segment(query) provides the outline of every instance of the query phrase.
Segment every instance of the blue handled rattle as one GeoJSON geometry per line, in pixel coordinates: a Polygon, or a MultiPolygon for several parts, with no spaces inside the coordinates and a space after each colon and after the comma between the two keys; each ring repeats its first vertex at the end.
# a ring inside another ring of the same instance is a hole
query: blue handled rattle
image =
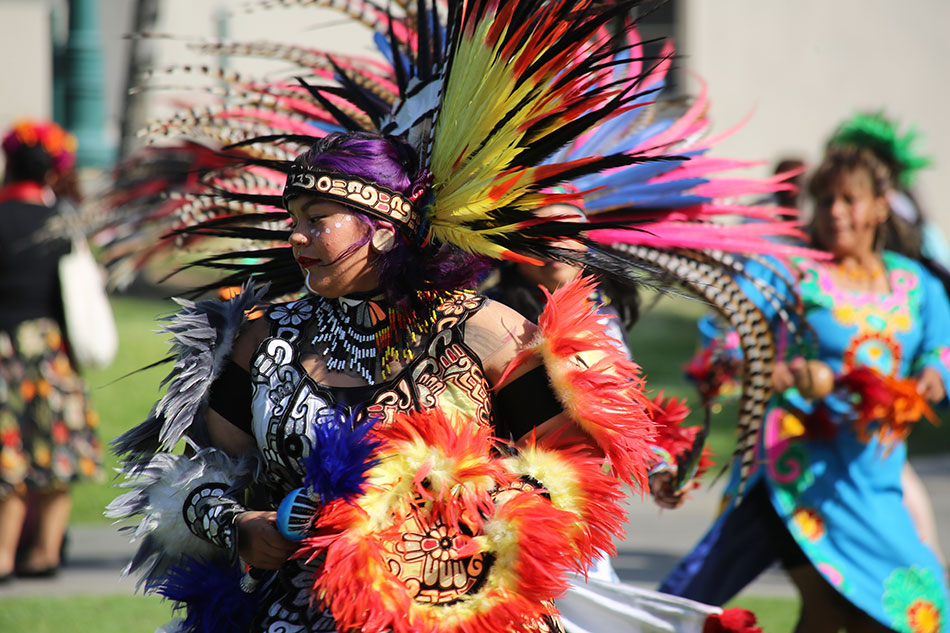
{"type": "Polygon", "coordinates": [[[300,541],[312,534],[314,521],[317,513],[321,506],[319,499],[306,488],[297,488],[286,495],[280,504],[277,511],[276,526],[284,538],[293,541],[300,541]]]}

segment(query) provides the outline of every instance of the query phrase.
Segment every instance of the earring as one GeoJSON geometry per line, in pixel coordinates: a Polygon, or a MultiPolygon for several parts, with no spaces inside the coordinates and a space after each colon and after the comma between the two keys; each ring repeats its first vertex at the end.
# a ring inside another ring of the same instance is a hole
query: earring
{"type": "Polygon", "coordinates": [[[376,251],[382,253],[388,252],[394,247],[395,235],[393,231],[385,229],[378,229],[373,235],[371,239],[371,244],[376,251]]]}

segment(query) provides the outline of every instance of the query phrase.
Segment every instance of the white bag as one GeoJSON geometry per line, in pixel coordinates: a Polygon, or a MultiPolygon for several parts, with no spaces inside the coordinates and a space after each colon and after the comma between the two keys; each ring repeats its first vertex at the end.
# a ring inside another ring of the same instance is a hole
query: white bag
{"type": "Polygon", "coordinates": [[[75,237],[72,241],[72,251],[61,258],[58,265],[62,299],[65,317],[67,336],[74,358],[81,367],[103,367],[109,365],[115,357],[118,346],[118,334],[108,297],[104,286],[102,272],[83,237],[75,237]]]}

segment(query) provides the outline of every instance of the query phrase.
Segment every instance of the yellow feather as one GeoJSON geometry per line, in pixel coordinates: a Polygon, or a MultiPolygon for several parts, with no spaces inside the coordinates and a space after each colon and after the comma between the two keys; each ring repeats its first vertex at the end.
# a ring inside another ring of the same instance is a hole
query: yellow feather
{"type": "Polygon", "coordinates": [[[471,252],[498,257],[505,252],[489,238],[516,231],[516,224],[476,230],[464,225],[487,219],[493,209],[509,205],[524,212],[524,219],[531,218],[531,210],[542,201],[538,194],[527,194],[527,187],[536,180],[534,169],[527,169],[518,174],[502,174],[521,150],[532,140],[519,128],[539,113],[551,111],[563,97],[545,89],[560,69],[547,69],[516,83],[512,69],[525,54],[524,49],[518,51],[509,59],[502,58],[499,44],[492,48],[485,43],[491,20],[484,19],[471,36],[462,38],[456,59],[465,61],[453,67],[444,90],[445,99],[436,128],[431,168],[438,187],[432,212],[432,231],[438,239],[454,243],[471,252]],[[497,128],[513,104],[526,100],[524,108],[497,128]],[[491,192],[499,181],[514,179],[505,193],[491,192]],[[490,133],[492,137],[479,146],[490,133]]]}

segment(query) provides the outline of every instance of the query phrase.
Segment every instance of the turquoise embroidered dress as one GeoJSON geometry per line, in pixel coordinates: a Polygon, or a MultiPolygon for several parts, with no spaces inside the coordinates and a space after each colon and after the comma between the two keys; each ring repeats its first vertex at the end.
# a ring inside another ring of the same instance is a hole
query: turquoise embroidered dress
{"type": "MultiPolygon", "coordinates": [[[[805,401],[794,388],[773,399],[765,418],[759,449],[759,459],[748,489],[760,480],[766,484],[768,496],[781,522],[811,563],[842,596],[881,623],[906,633],[950,633],[950,615],[945,577],[934,553],[920,539],[902,498],[901,471],[906,459],[906,446],[902,440],[883,445],[875,438],[863,443],[848,422],[854,405],[838,392],[820,402],[805,401]],[[818,405],[825,405],[831,423],[815,434],[810,415],[818,405]]],[[[950,308],[941,284],[914,261],[886,251],[883,260],[891,290],[888,294],[855,291],[838,286],[828,264],[800,259],[794,261],[801,275],[799,286],[807,321],[814,334],[813,354],[840,376],[859,366],[869,366],[894,377],[916,376],[927,366],[938,370],[946,386],[950,387],[950,308]]],[[[704,539],[660,589],[671,589],[716,556],[709,555],[725,535],[709,538],[716,531],[722,532],[730,513],[737,509],[727,492],[725,511],[704,539]]]]}

